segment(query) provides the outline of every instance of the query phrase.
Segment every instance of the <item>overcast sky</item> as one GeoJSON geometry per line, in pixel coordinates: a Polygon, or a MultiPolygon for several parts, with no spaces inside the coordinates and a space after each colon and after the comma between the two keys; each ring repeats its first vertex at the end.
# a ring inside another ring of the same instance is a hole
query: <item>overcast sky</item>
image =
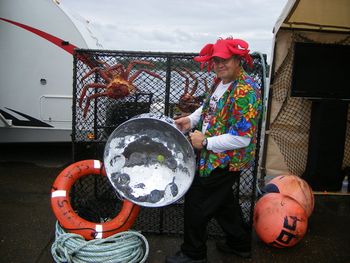
{"type": "Polygon", "coordinates": [[[136,51],[189,52],[198,52],[207,43],[214,43],[218,37],[231,37],[245,39],[250,45],[250,50],[265,53],[270,57],[273,36],[272,31],[274,25],[288,0],[101,0],[97,1],[91,0],[59,0],[63,5],[91,22],[100,35],[105,49],[136,51]]]}

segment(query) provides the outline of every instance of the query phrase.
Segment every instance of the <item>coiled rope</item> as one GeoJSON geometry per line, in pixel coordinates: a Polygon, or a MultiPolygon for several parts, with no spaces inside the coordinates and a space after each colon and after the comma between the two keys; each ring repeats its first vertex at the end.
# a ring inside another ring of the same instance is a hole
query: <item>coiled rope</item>
{"type": "Polygon", "coordinates": [[[135,231],[129,231],[121,232],[103,239],[95,239],[87,241],[80,235],[72,233],[66,233],[60,226],[58,222],[56,222],[56,231],[55,240],[51,248],[51,253],[54,259],[58,263],[103,263],[125,263],[123,262],[132,263],[142,263],[146,261],[149,251],[149,245],[147,239],[141,234],[135,231]]]}

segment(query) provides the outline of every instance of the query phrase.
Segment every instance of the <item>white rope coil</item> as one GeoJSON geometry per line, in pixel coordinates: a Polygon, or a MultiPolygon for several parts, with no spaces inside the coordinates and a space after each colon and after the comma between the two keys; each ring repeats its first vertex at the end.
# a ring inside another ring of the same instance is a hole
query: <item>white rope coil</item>
{"type": "Polygon", "coordinates": [[[54,259],[58,263],[103,263],[142,263],[146,261],[149,251],[149,245],[147,240],[141,233],[134,231],[129,231],[121,232],[104,239],[95,239],[87,241],[80,235],[72,233],[66,233],[60,226],[58,222],[56,224],[56,237],[51,249],[51,253],[54,259]]]}

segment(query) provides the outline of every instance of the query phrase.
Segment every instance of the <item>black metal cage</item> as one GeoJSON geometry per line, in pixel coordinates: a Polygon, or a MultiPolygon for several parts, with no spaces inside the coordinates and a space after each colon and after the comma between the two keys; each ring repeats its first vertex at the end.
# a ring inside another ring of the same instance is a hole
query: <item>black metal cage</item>
{"type": "MultiPolygon", "coordinates": [[[[74,160],[93,159],[103,160],[103,154],[104,146],[109,136],[116,127],[125,121],[141,113],[157,113],[172,117],[185,112],[179,108],[180,98],[184,93],[186,85],[198,102],[203,99],[206,89],[213,84],[214,74],[200,69],[199,64],[193,61],[194,53],[171,53],[137,52],[98,50],[89,50],[77,49],[74,58],[73,101],[73,123],[72,136],[74,160]],[[113,73],[123,73],[124,68],[128,75],[124,74],[124,78],[132,80],[133,84],[128,95],[124,97],[117,98],[106,91],[113,81],[113,73]]],[[[82,216],[89,220],[99,221],[103,218],[114,216],[119,207],[120,202],[106,179],[86,178],[80,180],[73,188],[71,196],[73,206],[82,216]],[[93,211],[98,214],[97,218],[93,215],[93,211]]],[[[183,198],[175,204],[161,208],[142,208],[139,216],[134,227],[145,232],[178,234],[183,232],[182,226],[183,218],[183,198]]],[[[259,131],[255,165],[249,169],[244,171],[233,189],[239,198],[244,218],[248,226],[252,224],[252,212],[255,194],[260,135],[259,131]]],[[[263,98],[265,87],[265,57],[258,53],[252,53],[253,68],[242,65],[261,87],[263,98]]],[[[215,220],[209,224],[208,235],[221,235],[222,233],[215,220]]]]}

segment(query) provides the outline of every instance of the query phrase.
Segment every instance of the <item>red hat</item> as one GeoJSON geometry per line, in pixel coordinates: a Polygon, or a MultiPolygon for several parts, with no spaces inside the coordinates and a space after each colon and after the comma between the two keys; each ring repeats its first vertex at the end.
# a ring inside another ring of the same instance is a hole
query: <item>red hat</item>
{"type": "Polygon", "coordinates": [[[211,69],[212,65],[212,57],[219,57],[225,59],[232,57],[233,55],[237,55],[245,60],[248,64],[248,65],[252,67],[252,59],[249,54],[248,43],[243,40],[230,38],[223,39],[219,38],[215,44],[208,44],[203,47],[198,56],[195,57],[194,60],[201,63],[201,68],[202,70],[207,63],[208,73],[211,69]]]}

